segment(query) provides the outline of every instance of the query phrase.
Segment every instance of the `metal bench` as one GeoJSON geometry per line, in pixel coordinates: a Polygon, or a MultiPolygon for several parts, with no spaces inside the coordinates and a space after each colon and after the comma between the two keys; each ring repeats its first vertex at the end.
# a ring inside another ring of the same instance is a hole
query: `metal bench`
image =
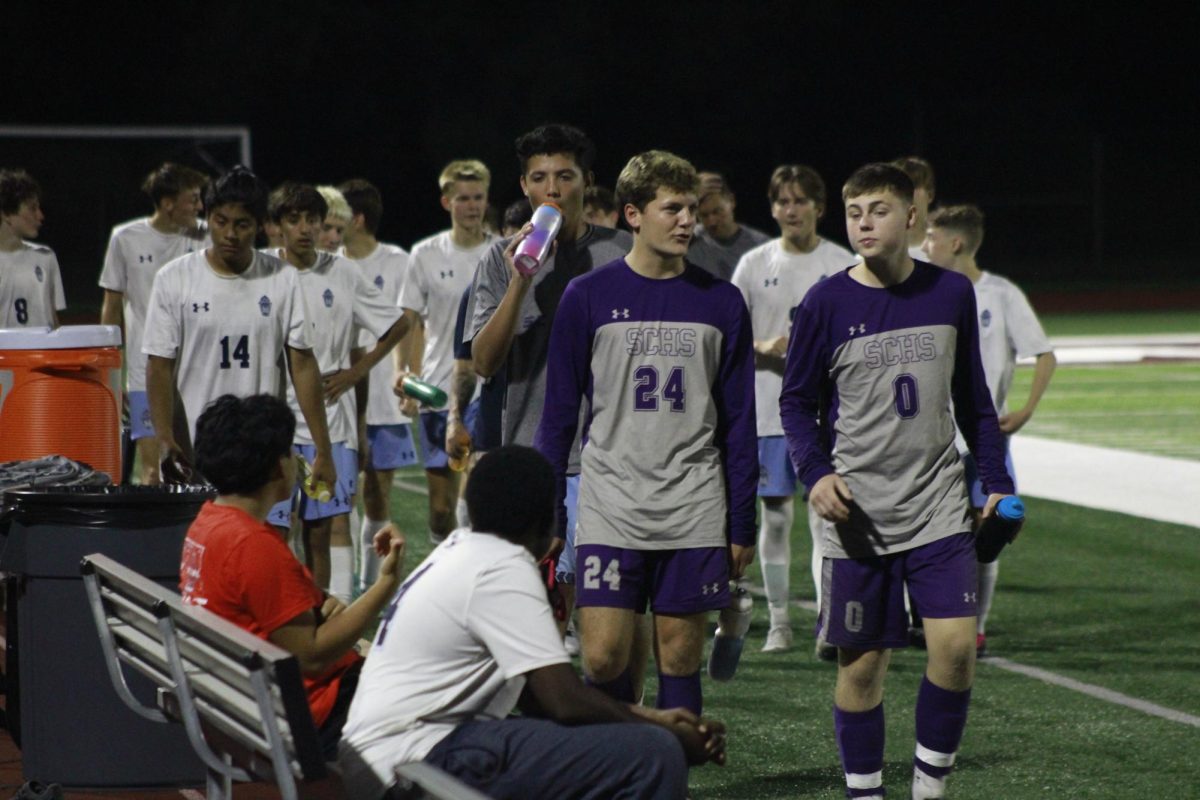
{"type": "MultiPolygon", "coordinates": [[[[191,745],[205,765],[207,796],[211,800],[232,798],[232,781],[267,781],[275,784],[285,800],[306,796],[342,796],[335,766],[323,761],[317,732],[309,710],[298,661],[292,654],[199,607],[184,604],[180,596],[102,554],[85,556],[81,570],[112,684],[120,697],[138,714],[157,723],[183,722],[191,745]],[[157,687],[157,705],[150,708],[135,698],[126,686],[123,665],[148,677],[157,687]]],[[[480,800],[485,796],[431,765],[416,762],[397,769],[399,797],[480,800]]]]}

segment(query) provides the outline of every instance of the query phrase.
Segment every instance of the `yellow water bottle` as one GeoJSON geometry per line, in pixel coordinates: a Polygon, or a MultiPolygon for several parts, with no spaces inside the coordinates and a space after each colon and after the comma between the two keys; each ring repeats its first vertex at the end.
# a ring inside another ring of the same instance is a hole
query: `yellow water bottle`
{"type": "Polygon", "coordinates": [[[322,503],[327,503],[331,501],[333,494],[327,482],[315,480],[311,465],[302,455],[296,454],[301,480],[301,488],[307,496],[322,503]]]}

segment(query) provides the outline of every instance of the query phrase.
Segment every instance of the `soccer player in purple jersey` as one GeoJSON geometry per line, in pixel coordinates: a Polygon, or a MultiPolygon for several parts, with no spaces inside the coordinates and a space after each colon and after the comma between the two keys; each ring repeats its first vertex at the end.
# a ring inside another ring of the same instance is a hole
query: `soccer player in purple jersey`
{"type": "Polygon", "coordinates": [[[883,683],[891,649],[908,645],[902,586],[906,583],[916,610],[924,617],[929,657],[917,699],[913,799],[942,798],[965,725],[975,665],[976,563],[962,465],[955,446],[955,420],[975,458],[988,495],[984,516],[1013,488],[1004,464],[1004,444],[981,364],[974,292],[967,278],[911,258],[907,252],[908,233],[916,218],[912,182],[904,172],[887,164],[870,164],[854,172],[843,188],[849,241],[863,261],[813,286],[795,314],[779,405],[796,473],[810,490],[810,502],[822,519],[824,559],[820,633],[840,650],[833,721],[850,798],[881,798],[884,749],[883,683]]]}
{"type": "Polygon", "coordinates": [[[667,152],[652,151],[633,157],[622,171],[616,189],[626,222],[635,233],[630,254],[569,283],[555,317],[548,360],[545,404],[535,443],[557,469],[561,498],[583,399],[587,400],[576,525],[577,601],[580,611],[584,660],[590,680],[617,699],[634,700],[629,668],[636,616],[649,604],[654,615],[659,675],[658,708],[682,706],[699,714],[702,702],[699,668],[708,612],[729,605],[728,579],[741,576],[754,556],[757,465],[752,336],[748,312],[737,288],[684,261],[696,220],[698,177],[690,163],[667,152]]]}

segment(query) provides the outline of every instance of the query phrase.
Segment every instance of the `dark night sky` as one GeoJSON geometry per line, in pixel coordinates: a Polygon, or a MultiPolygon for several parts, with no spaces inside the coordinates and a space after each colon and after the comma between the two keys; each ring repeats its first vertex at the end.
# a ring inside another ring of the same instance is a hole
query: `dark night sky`
{"type": "MultiPolygon", "coordinates": [[[[882,10],[855,3],[497,4],[344,2],[136,3],[79,7],[46,0],[5,8],[6,124],[243,124],[252,127],[254,167],[271,184],[290,177],[330,183],[361,174],[381,186],[387,209],[381,234],[406,246],[445,225],[434,182],[442,164],[455,157],[480,157],[494,169],[493,202],[503,205],[518,196],[512,140],[544,120],[571,121],[588,131],[600,147],[596,178],[609,186],[629,155],[654,146],[674,150],[703,168],[722,169],[739,192],[741,218],[773,233],[764,193],[771,168],[782,162],[808,162],[825,176],[832,197],[849,171],[861,163],[914,152],[931,159],[938,171],[940,201],[977,201],[990,216],[983,261],[1029,284],[1111,282],[1179,280],[1195,261],[1176,237],[1189,209],[1183,193],[1200,179],[1200,93],[1191,55],[1198,30],[1196,18],[1053,6],[894,3],[882,10]]],[[[146,211],[135,189],[141,175],[165,157],[189,158],[166,144],[141,151],[77,142],[67,146],[0,139],[0,164],[26,166],[46,188],[44,240],[60,251],[72,304],[99,302],[94,285],[109,225],[146,211]]],[[[826,236],[845,239],[836,203],[821,226],[826,236]]]]}

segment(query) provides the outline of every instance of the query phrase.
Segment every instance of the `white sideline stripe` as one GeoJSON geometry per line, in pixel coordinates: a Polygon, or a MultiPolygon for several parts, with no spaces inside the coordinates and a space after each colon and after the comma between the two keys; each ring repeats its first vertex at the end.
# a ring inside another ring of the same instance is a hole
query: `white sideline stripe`
{"type": "Polygon", "coordinates": [[[405,480],[396,476],[393,480],[393,485],[403,490],[410,492],[428,496],[428,490],[427,486],[405,480]]]}
{"type": "Polygon", "coordinates": [[[1175,722],[1200,728],[1200,717],[1165,707],[1102,687],[1080,681],[1045,670],[1011,661],[1004,657],[983,657],[982,662],[1050,684],[1075,691],[1101,700],[1175,722]]]}
{"type": "Polygon", "coordinates": [[[1020,493],[1077,505],[1200,528],[1200,461],[1159,456],[1018,434],[1010,440],[1020,493]]]}

